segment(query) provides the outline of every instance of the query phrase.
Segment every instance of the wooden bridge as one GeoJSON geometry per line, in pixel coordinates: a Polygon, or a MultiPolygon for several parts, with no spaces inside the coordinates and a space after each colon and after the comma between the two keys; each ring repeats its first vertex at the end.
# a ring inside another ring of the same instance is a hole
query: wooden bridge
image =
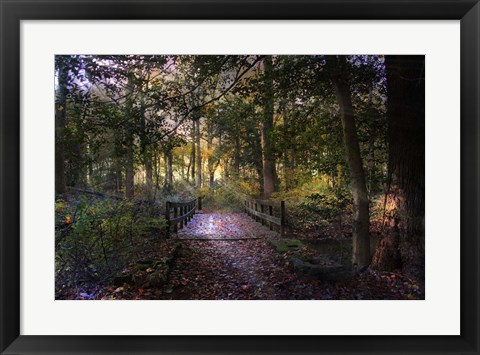
{"type": "MultiPolygon", "coordinates": [[[[274,231],[279,233],[282,238],[285,234],[286,217],[285,208],[285,202],[281,201],[278,203],[270,200],[252,199],[244,199],[244,212],[255,221],[267,227],[270,231],[274,231]]],[[[166,230],[166,236],[170,237],[172,233],[176,234],[190,223],[197,210],[202,210],[202,198],[200,197],[184,202],[179,202],[167,201],[165,210],[166,230]]],[[[252,237],[244,238],[236,238],[239,239],[252,239],[252,237]]],[[[210,218],[206,223],[213,223],[210,218]]],[[[195,228],[194,224],[189,229],[195,228]]],[[[235,238],[229,238],[230,241],[235,238]]]]}
{"type": "Polygon", "coordinates": [[[282,237],[283,237],[285,233],[285,226],[286,222],[285,213],[285,202],[281,200],[279,206],[274,202],[269,200],[251,199],[246,199],[244,202],[244,208],[246,213],[256,221],[261,223],[263,225],[267,225],[272,231],[275,227],[279,232],[282,237]],[[274,211],[278,213],[278,216],[274,215],[274,211]]]}
{"type": "MultiPolygon", "coordinates": [[[[262,199],[246,198],[244,201],[243,211],[256,222],[267,227],[270,231],[274,231],[279,233],[282,238],[285,234],[286,218],[285,201],[276,202],[269,200],[262,199]]],[[[198,197],[184,202],[172,201],[167,201],[165,205],[165,212],[164,216],[166,222],[165,233],[168,239],[172,233],[176,234],[190,223],[197,211],[202,211],[202,197],[198,197]]],[[[121,201],[125,199],[121,196],[111,195],[89,190],[78,189],[70,188],[73,192],[96,196],[98,198],[108,198],[121,201]]],[[[144,200],[135,200],[134,205],[144,205],[151,202],[144,200]]],[[[236,238],[230,238],[232,240],[236,238]]]]}
{"type": "Polygon", "coordinates": [[[166,234],[168,238],[171,234],[172,228],[174,233],[177,233],[180,228],[181,230],[185,224],[185,227],[192,218],[196,210],[196,209],[201,210],[202,208],[202,199],[203,198],[199,197],[186,202],[175,202],[167,201],[165,210],[166,230],[166,234]]]}

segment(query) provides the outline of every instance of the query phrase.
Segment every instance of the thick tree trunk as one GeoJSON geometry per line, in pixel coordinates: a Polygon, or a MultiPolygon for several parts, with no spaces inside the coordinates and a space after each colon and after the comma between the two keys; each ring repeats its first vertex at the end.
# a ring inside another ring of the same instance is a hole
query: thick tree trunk
{"type": "Polygon", "coordinates": [[[371,260],[370,249],[369,226],[369,201],[357,134],[356,126],[353,107],[351,99],[350,84],[346,64],[346,56],[331,56],[327,59],[333,70],[333,82],[338,103],[340,107],[340,113],[343,130],[343,137],[347,155],[347,159],[351,177],[351,186],[353,198],[353,252],[352,263],[355,269],[361,269],[369,265],[371,260]]]}
{"type": "Polygon", "coordinates": [[[61,194],[66,192],[65,161],[65,154],[64,150],[65,146],[64,137],[64,133],[66,122],[66,99],[67,89],[68,71],[61,64],[58,69],[58,85],[55,98],[55,189],[56,194],[61,194]]]}
{"type": "Polygon", "coordinates": [[[265,198],[269,198],[274,191],[276,191],[276,179],[275,160],[272,147],[271,136],[273,129],[274,107],[273,75],[273,65],[271,56],[266,56],[264,62],[265,77],[264,108],[264,114],[261,132],[262,160],[263,174],[263,193],[265,198]]]}
{"type": "Polygon", "coordinates": [[[261,136],[260,132],[256,132],[255,137],[254,144],[253,142],[254,159],[255,163],[254,166],[256,174],[260,188],[260,193],[263,193],[264,189],[263,167],[262,152],[261,140],[261,136]]]}
{"type": "Polygon", "coordinates": [[[389,152],[388,170],[389,179],[386,197],[386,209],[385,213],[390,233],[381,242],[373,258],[372,267],[383,270],[392,270],[401,268],[403,272],[418,279],[424,279],[425,267],[425,245],[424,227],[425,205],[425,103],[424,56],[386,56],[387,86],[388,97],[387,106],[389,152]]]}

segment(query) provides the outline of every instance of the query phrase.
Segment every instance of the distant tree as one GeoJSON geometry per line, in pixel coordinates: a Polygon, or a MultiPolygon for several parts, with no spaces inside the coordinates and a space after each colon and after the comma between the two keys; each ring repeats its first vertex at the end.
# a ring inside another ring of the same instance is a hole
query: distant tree
{"type": "Polygon", "coordinates": [[[69,65],[68,57],[61,56],[57,56],[55,60],[57,83],[55,94],[55,176],[55,186],[57,194],[61,194],[66,192],[65,161],[65,144],[64,137],[66,122],[67,98],[68,88],[67,90],[69,65]]]}

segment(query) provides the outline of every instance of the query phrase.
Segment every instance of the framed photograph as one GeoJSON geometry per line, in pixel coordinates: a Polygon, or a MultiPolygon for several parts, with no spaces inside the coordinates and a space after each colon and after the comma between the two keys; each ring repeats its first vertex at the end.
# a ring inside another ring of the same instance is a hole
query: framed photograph
{"type": "Polygon", "coordinates": [[[2,354],[44,354],[317,353],[414,353],[479,354],[478,157],[480,6],[476,0],[392,1],[160,1],[27,1],[0,0],[1,22],[1,201],[0,350],[2,354]]]}

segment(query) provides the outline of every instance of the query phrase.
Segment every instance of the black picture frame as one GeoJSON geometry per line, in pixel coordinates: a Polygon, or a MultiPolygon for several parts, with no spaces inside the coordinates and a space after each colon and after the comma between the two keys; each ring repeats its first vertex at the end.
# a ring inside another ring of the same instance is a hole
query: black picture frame
{"type": "Polygon", "coordinates": [[[0,151],[1,161],[0,176],[1,218],[0,315],[1,319],[0,348],[2,354],[193,354],[312,354],[373,354],[386,353],[479,354],[479,234],[478,210],[479,192],[479,123],[480,5],[474,0],[298,0],[230,0],[144,0],[140,1],[16,0],[0,0],[1,22],[0,151]],[[421,19],[428,20],[451,19],[461,20],[461,336],[28,336],[20,335],[20,102],[20,21],[32,19],[58,20],[167,19],[222,19],[226,20],[247,19],[367,19],[372,20],[421,19]]]}

